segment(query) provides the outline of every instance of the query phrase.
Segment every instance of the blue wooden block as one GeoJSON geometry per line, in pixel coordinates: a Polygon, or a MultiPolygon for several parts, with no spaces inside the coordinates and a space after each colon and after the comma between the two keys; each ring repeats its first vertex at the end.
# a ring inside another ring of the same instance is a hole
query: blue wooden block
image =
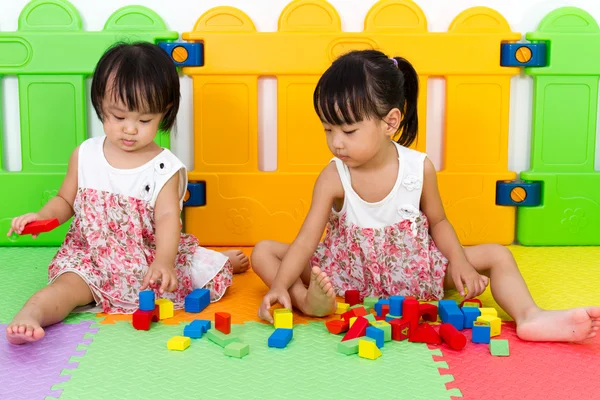
{"type": "Polygon", "coordinates": [[[199,329],[203,332],[201,333],[206,333],[211,327],[211,321],[209,320],[193,320],[189,325],[194,327],[194,329],[199,329]]]}
{"type": "Polygon", "coordinates": [[[449,323],[453,325],[457,330],[464,330],[464,316],[457,304],[454,300],[440,300],[438,303],[438,311],[440,318],[443,323],[449,323]]]}
{"type": "Polygon", "coordinates": [[[164,50],[172,59],[176,66],[203,66],[204,59],[203,58],[204,54],[203,49],[203,43],[181,42],[158,42],[158,46],[164,50]]]}
{"type": "Polygon", "coordinates": [[[389,301],[390,307],[389,314],[396,316],[402,316],[402,307],[404,299],[404,296],[390,296],[389,301]]]}
{"type": "Polygon", "coordinates": [[[268,340],[268,346],[271,347],[281,348],[285,348],[291,340],[293,336],[293,329],[277,328],[270,336],[268,340]]]}
{"type": "Polygon", "coordinates": [[[155,308],[155,295],[154,291],[150,290],[139,291],[139,309],[143,311],[153,311],[155,308]]]}
{"type": "Polygon", "coordinates": [[[390,304],[389,300],[385,299],[380,299],[375,305],[375,310],[377,315],[380,316],[381,316],[382,312],[382,306],[385,304],[389,305],[390,304]]]}
{"type": "Polygon", "coordinates": [[[472,343],[483,343],[487,344],[490,342],[491,328],[490,326],[483,323],[474,323],[472,331],[472,343]]]}
{"type": "Polygon", "coordinates": [[[207,289],[194,289],[185,299],[185,312],[198,313],[205,309],[210,303],[210,291],[207,289]]]}
{"type": "Polygon", "coordinates": [[[501,43],[501,55],[500,66],[526,67],[542,67],[547,66],[547,48],[545,43],[501,43]]]}
{"type": "Polygon", "coordinates": [[[448,314],[447,312],[448,308],[453,307],[459,308],[458,307],[458,306],[454,300],[440,300],[438,303],[438,313],[442,322],[447,322],[447,318],[448,314]]]}
{"type": "Polygon", "coordinates": [[[192,338],[200,338],[202,337],[204,332],[203,331],[201,326],[197,325],[194,325],[193,323],[184,327],[184,336],[192,338]]]}
{"type": "Polygon", "coordinates": [[[384,346],[384,331],[373,326],[369,326],[366,330],[366,336],[375,339],[377,347],[380,348],[384,346]]]}
{"type": "Polygon", "coordinates": [[[481,312],[479,308],[473,307],[464,307],[460,310],[462,310],[464,317],[464,328],[473,328],[473,324],[481,314],[481,312]]]}

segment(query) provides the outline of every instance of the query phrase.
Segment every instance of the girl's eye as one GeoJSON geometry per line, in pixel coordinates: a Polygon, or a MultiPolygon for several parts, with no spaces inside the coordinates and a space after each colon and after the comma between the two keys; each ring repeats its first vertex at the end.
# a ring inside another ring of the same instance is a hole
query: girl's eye
{"type": "Polygon", "coordinates": [[[115,119],[120,120],[118,121],[124,120],[124,117],[120,117],[115,115],[113,115],[115,119]]]}
{"type": "Polygon", "coordinates": [[[141,123],[148,123],[152,120],[140,120],[141,123]]]}
{"type": "Polygon", "coordinates": [[[356,130],[356,129],[348,131],[342,131],[346,134],[351,134],[357,131],[356,130]]]}

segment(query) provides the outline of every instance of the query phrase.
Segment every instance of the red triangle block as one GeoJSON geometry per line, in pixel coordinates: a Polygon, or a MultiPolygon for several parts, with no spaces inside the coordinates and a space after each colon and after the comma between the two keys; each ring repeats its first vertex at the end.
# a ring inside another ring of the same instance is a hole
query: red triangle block
{"type": "Polygon", "coordinates": [[[412,331],[409,338],[409,342],[423,343],[432,344],[438,345],[442,343],[441,337],[430,324],[426,323],[421,323],[413,333],[412,331]]]}
{"type": "Polygon", "coordinates": [[[353,339],[363,336],[365,336],[367,327],[369,326],[369,322],[366,318],[362,317],[357,317],[357,318],[344,337],[342,341],[353,339]]]}

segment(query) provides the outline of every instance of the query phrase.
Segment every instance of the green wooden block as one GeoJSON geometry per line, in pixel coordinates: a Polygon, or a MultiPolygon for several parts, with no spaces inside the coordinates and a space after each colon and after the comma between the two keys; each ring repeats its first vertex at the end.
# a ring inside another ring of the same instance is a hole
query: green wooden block
{"type": "Polygon", "coordinates": [[[359,353],[358,352],[359,340],[367,340],[376,343],[375,339],[370,338],[365,336],[357,338],[340,342],[337,347],[337,351],[346,355],[350,355],[359,353]]]}
{"type": "Polygon", "coordinates": [[[375,327],[384,331],[384,342],[386,342],[391,341],[392,335],[391,336],[392,332],[391,326],[388,322],[384,321],[376,321],[370,324],[375,327]]]}
{"type": "Polygon", "coordinates": [[[372,314],[367,314],[369,315],[362,317],[366,319],[370,322],[375,322],[376,320],[375,316],[372,314]]]}
{"type": "Polygon", "coordinates": [[[249,346],[248,344],[244,344],[240,342],[230,342],[224,349],[224,354],[227,356],[239,358],[243,358],[245,356],[249,354],[249,346]]]}
{"type": "Polygon", "coordinates": [[[215,329],[210,329],[207,333],[208,339],[222,347],[226,347],[228,345],[233,342],[237,342],[240,340],[235,336],[230,334],[228,335],[221,332],[215,329]]]}
{"type": "Polygon", "coordinates": [[[363,301],[363,304],[366,309],[373,309],[375,304],[379,301],[379,298],[375,297],[365,297],[363,301]]]}
{"type": "Polygon", "coordinates": [[[490,340],[489,348],[492,356],[509,356],[510,354],[509,349],[509,345],[508,340],[490,340]]]}

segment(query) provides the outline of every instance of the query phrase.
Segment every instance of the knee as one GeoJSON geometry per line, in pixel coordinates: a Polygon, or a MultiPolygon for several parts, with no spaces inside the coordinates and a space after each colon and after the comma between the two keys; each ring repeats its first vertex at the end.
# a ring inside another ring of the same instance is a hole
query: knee
{"type": "Polygon", "coordinates": [[[273,242],[268,240],[264,240],[259,242],[255,245],[250,257],[251,259],[252,268],[255,270],[260,269],[263,262],[266,257],[273,252],[273,242]]]}
{"type": "Polygon", "coordinates": [[[492,252],[493,256],[492,258],[494,262],[493,263],[494,265],[503,266],[510,264],[514,264],[514,258],[512,253],[507,247],[500,245],[494,245],[492,252]]]}

